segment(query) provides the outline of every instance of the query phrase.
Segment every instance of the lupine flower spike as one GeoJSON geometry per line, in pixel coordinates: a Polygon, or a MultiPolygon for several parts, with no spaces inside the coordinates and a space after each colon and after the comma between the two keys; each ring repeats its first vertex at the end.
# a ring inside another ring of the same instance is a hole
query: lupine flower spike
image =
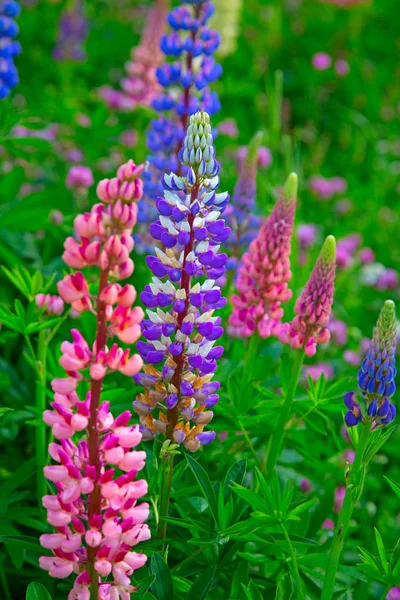
{"type": "Polygon", "coordinates": [[[226,214],[226,220],[232,230],[232,234],[229,243],[233,250],[233,256],[229,258],[228,268],[235,269],[243,253],[243,249],[247,247],[254,238],[259,230],[260,224],[260,219],[255,213],[256,191],[256,183],[258,159],[258,152],[262,139],[262,132],[258,132],[252,139],[240,164],[239,171],[239,177],[233,192],[230,204],[227,209],[226,214]]]}
{"type": "Polygon", "coordinates": [[[163,174],[175,173],[181,175],[183,171],[178,155],[187,129],[189,116],[202,109],[212,116],[220,109],[217,93],[210,91],[209,86],[221,76],[222,67],[214,61],[213,54],[220,44],[220,36],[208,26],[208,22],[214,11],[212,2],[204,0],[181,0],[180,4],[169,13],[167,20],[172,32],[163,36],[160,47],[162,51],[172,62],[166,62],[157,69],[156,73],[162,92],[152,101],[152,107],[159,112],[158,118],[153,120],[147,135],[147,145],[150,152],[148,159],[150,167],[144,175],[145,189],[145,209],[140,212],[140,251],[154,252],[154,244],[148,237],[149,224],[156,218],[155,199],[163,193],[160,183],[163,174]]]}
{"type": "Polygon", "coordinates": [[[14,63],[14,59],[21,51],[21,47],[18,41],[13,40],[18,34],[19,30],[18,26],[14,19],[20,13],[20,5],[14,0],[0,0],[0,100],[6,98],[14,87],[18,84],[18,73],[14,63]]]}
{"type": "Polygon", "coordinates": [[[334,236],[327,236],[313,270],[301,296],[296,300],[295,309],[296,315],[292,322],[283,324],[279,327],[278,336],[281,342],[288,344],[293,348],[302,348],[307,356],[313,356],[316,352],[317,344],[329,342],[330,333],[327,327],[330,317],[333,298],[336,258],[336,244],[334,236]]]}
{"type": "Polygon", "coordinates": [[[214,431],[203,431],[214,415],[210,409],[217,403],[220,384],[212,381],[217,359],[223,354],[223,347],[214,344],[222,336],[221,318],[214,315],[214,311],[224,306],[226,301],[215,281],[224,274],[227,254],[219,254],[220,245],[229,237],[230,232],[221,217],[229,198],[228,193],[217,193],[219,165],[216,161],[209,115],[203,110],[190,117],[190,124],[179,155],[182,165],[189,167],[185,178],[172,173],[163,177],[164,195],[157,199],[158,220],[150,226],[154,239],[163,244],[164,250],[156,249],[156,257],[148,257],[147,263],[154,275],[151,285],[147,285],[140,298],[147,307],[147,317],[143,322],[143,335],[147,341],[138,343],[138,348],[145,363],[144,372],[135,376],[135,381],[146,389],[134,402],[134,409],[140,415],[142,436],[148,440],[161,432],[174,443],[183,443],[189,451],[195,451],[203,444],[209,444],[215,437],[214,431]]]}
{"type": "Polygon", "coordinates": [[[215,14],[212,19],[211,24],[221,35],[221,44],[218,50],[218,56],[225,57],[235,52],[237,48],[237,43],[240,31],[240,26],[241,14],[243,7],[243,0],[214,0],[215,6],[215,14]]]}
{"type": "Polygon", "coordinates": [[[64,10],[61,16],[59,24],[59,31],[57,43],[53,51],[54,60],[61,61],[71,60],[76,61],[82,61],[87,57],[84,49],[84,45],[87,35],[87,20],[84,14],[82,0],[75,0],[71,8],[64,10]]]}
{"type": "Polygon", "coordinates": [[[293,292],[287,287],[291,277],[290,262],[291,240],[296,202],[298,181],[296,173],[292,173],[288,178],[283,191],[275,205],[271,214],[262,226],[256,239],[251,242],[249,249],[243,256],[237,279],[237,289],[240,294],[232,296],[233,311],[229,319],[230,327],[230,333],[235,336],[248,337],[258,332],[261,337],[266,338],[275,333],[283,316],[282,303],[289,301],[293,292]]]}
{"type": "Polygon", "coordinates": [[[373,332],[373,337],[366,355],[358,374],[358,386],[362,394],[363,401],[359,401],[354,392],[347,392],[344,398],[344,403],[348,410],[345,416],[346,426],[352,427],[365,420],[375,421],[377,425],[385,425],[394,420],[396,413],[396,407],[389,401],[396,391],[395,380],[396,373],[395,358],[397,341],[395,311],[395,304],[388,299],[384,304],[373,332]]]}
{"type": "Polygon", "coordinates": [[[122,91],[117,91],[106,85],[100,89],[100,94],[111,108],[118,110],[132,110],[139,106],[150,106],[155,97],[160,93],[161,88],[156,76],[156,68],[160,65],[162,58],[162,53],[160,49],[160,40],[165,31],[168,0],[156,0],[149,13],[146,25],[139,45],[131,50],[131,60],[125,66],[127,76],[122,79],[121,83],[122,91]]]}
{"type": "MultiPolygon", "coordinates": [[[[90,311],[96,315],[96,338],[92,348],[78,330],[72,330],[73,342],[62,342],[60,363],[67,376],[52,381],[54,400],[44,415],[45,422],[52,427],[52,434],[56,441],[49,444],[49,453],[55,464],[45,467],[45,476],[53,485],[56,493],[43,496],[48,522],[56,528],[56,532],[42,535],[40,539],[42,546],[53,553],[40,558],[40,565],[56,578],[66,578],[72,573],[78,575],[67,600],[88,600],[94,598],[104,600],[128,600],[135,588],[130,583],[131,574],[145,563],[146,555],[130,551],[139,542],[151,536],[146,522],[149,510],[148,503],[138,504],[138,499],[147,494],[147,481],[135,478],[145,463],[145,452],[134,450],[142,438],[138,425],[129,425],[131,414],[129,410],[114,418],[108,401],[100,401],[104,377],[115,370],[132,377],[142,366],[141,357],[119,347],[117,343],[107,346],[108,340],[113,337],[130,344],[138,340],[143,312],[139,307],[131,308],[137,294],[131,284],[121,285],[118,280],[131,276],[134,262],[128,256],[133,247],[132,228],[136,224],[137,202],[142,197],[142,183],[138,178],[144,168],[130,161],[118,170],[117,177],[99,182],[97,193],[101,202],[94,205],[90,213],[77,215],[74,223],[77,239],[68,238],[65,243],[64,261],[72,268],[95,267],[100,268],[99,287],[93,296],[84,275],[79,271],[66,276],[58,285],[59,295],[77,311],[90,311]],[[78,385],[84,381],[90,382],[90,390],[84,400],[79,399],[78,385]]],[[[40,304],[47,299],[38,298],[40,304]]]]}

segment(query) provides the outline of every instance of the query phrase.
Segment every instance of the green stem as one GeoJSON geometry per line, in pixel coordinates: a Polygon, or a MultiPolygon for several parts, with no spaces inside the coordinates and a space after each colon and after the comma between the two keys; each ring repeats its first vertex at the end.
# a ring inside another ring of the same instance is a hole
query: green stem
{"type": "Polygon", "coordinates": [[[304,359],[304,353],[302,349],[297,352],[293,366],[292,375],[288,386],[283,404],[280,410],[279,420],[275,431],[270,438],[267,451],[266,466],[267,475],[268,479],[271,479],[278,459],[280,455],[283,443],[285,432],[285,427],[290,415],[293,400],[295,396],[304,359]]]}
{"type": "Polygon", "coordinates": [[[351,469],[349,480],[343,504],[338,519],[332,544],[322,592],[321,600],[331,600],[334,592],[335,581],[341,552],[342,551],[348,527],[355,505],[362,491],[363,483],[362,473],[364,466],[363,461],[371,427],[371,423],[369,420],[362,428],[353,465],[351,469]]]}
{"type": "Polygon", "coordinates": [[[157,536],[160,539],[165,540],[166,536],[168,523],[164,518],[168,517],[173,470],[173,464],[174,460],[172,456],[163,466],[160,498],[159,521],[158,520],[157,536]]]}
{"type": "Polygon", "coordinates": [[[292,569],[294,577],[297,587],[297,596],[298,600],[304,600],[304,596],[303,583],[299,573],[297,561],[293,546],[287,531],[283,523],[281,523],[280,526],[285,538],[289,548],[289,553],[291,558],[292,564],[292,569]]]}
{"type": "Polygon", "coordinates": [[[41,329],[38,334],[37,355],[36,404],[36,408],[38,423],[35,430],[35,441],[37,489],[37,499],[39,507],[42,508],[42,497],[46,494],[47,488],[46,482],[43,473],[44,466],[46,465],[46,431],[44,422],[42,420],[43,413],[46,408],[46,354],[47,350],[46,329],[41,329]]]}
{"type": "Polygon", "coordinates": [[[390,583],[389,585],[385,586],[387,587],[385,588],[380,600],[386,600],[387,595],[391,588],[392,587],[390,583]]]}
{"type": "Polygon", "coordinates": [[[241,431],[242,431],[244,437],[250,450],[260,471],[263,471],[263,467],[259,458],[256,452],[252,442],[241,420],[239,419],[238,418],[238,423],[241,431]]]}

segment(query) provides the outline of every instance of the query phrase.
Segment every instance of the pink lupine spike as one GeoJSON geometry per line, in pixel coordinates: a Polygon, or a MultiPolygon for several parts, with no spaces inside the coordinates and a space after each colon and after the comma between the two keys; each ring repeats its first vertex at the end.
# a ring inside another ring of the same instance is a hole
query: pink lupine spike
{"type": "MultiPolygon", "coordinates": [[[[143,312],[139,307],[131,308],[136,296],[135,288],[129,284],[124,286],[114,281],[129,276],[135,267],[129,255],[133,247],[132,230],[137,218],[137,208],[134,203],[142,197],[142,183],[137,179],[144,167],[131,161],[119,168],[118,177],[98,184],[99,197],[108,204],[97,203],[90,211],[75,218],[76,239],[68,238],[65,243],[64,261],[73,269],[92,265],[101,269],[96,298],[92,295],[84,275],[80,272],[69,274],[58,284],[60,302],[67,301],[76,311],[91,310],[97,317],[96,337],[91,346],[77,329],[71,330],[72,340],[61,343],[60,363],[66,372],[66,378],[53,380],[54,401],[43,416],[59,443],[51,442],[48,452],[55,463],[45,467],[44,474],[55,485],[56,495],[43,497],[48,522],[56,528],[57,533],[42,535],[41,544],[53,552],[53,556],[40,558],[40,564],[52,577],[65,578],[73,572],[79,573],[67,600],[87,600],[91,598],[125,598],[134,588],[129,584],[133,571],[144,563],[142,556],[131,551],[138,541],[149,539],[149,532],[142,515],[148,515],[148,504],[128,514],[121,509],[129,498],[135,500],[147,493],[147,483],[143,480],[135,481],[137,472],[144,467],[145,453],[134,449],[142,439],[138,427],[128,425],[132,414],[128,411],[114,420],[108,401],[99,402],[104,377],[114,370],[134,376],[142,367],[142,358],[114,344],[108,347],[108,337],[113,336],[128,343],[134,343],[139,337],[143,312]],[[79,398],[78,382],[89,377],[91,382],[85,401],[79,398]],[[116,470],[129,473],[114,479],[116,470]],[[72,435],[80,438],[76,445],[72,440],[72,435]],[[107,585],[102,578],[108,576],[107,585]]],[[[51,297],[42,294],[36,299],[39,307],[51,306],[51,297]]],[[[54,300],[53,310],[58,309],[54,300]]]]}
{"type": "Polygon", "coordinates": [[[282,324],[278,332],[278,336],[281,342],[288,344],[293,348],[302,348],[307,356],[315,356],[317,344],[329,341],[330,333],[327,327],[329,322],[333,297],[336,262],[336,242],[334,236],[327,236],[310,277],[301,295],[296,301],[295,310],[296,315],[291,323],[282,324]]]}
{"type": "Polygon", "coordinates": [[[271,214],[262,226],[257,237],[250,244],[248,251],[243,256],[236,283],[239,294],[232,296],[233,311],[229,318],[230,327],[229,332],[235,336],[249,337],[257,331],[261,337],[265,338],[276,332],[283,315],[282,303],[287,302],[291,297],[291,292],[288,287],[288,283],[291,278],[290,264],[291,238],[292,234],[297,193],[297,175],[293,172],[288,178],[281,196],[275,205],[271,214]]]}

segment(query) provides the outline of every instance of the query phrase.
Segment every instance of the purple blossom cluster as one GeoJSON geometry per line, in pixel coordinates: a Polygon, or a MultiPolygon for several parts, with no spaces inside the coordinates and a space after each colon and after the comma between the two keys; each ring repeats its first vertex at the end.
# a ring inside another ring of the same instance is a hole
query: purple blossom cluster
{"type": "Polygon", "coordinates": [[[147,257],[147,263],[153,274],[152,281],[144,290],[140,298],[147,308],[147,318],[143,321],[142,332],[144,339],[136,345],[145,363],[144,372],[135,376],[135,381],[146,389],[133,403],[134,409],[140,416],[142,436],[149,439],[161,432],[176,443],[183,443],[188,450],[196,451],[201,444],[208,444],[215,438],[215,431],[202,431],[214,415],[210,409],[218,402],[219,383],[212,381],[218,359],[223,353],[223,347],[215,344],[223,333],[220,316],[214,316],[214,311],[225,306],[226,301],[215,281],[224,275],[227,255],[219,252],[220,245],[228,239],[230,231],[221,217],[229,198],[228,193],[217,193],[219,165],[216,160],[209,116],[204,110],[190,117],[190,123],[179,156],[182,165],[187,167],[187,175],[165,174],[162,180],[163,194],[156,201],[159,218],[149,227],[153,237],[164,249],[156,248],[156,256],[147,257]]]}
{"type": "Polygon", "coordinates": [[[18,35],[19,29],[17,24],[13,19],[19,15],[20,7],[18,3],[13,0],[0,0],[0,100],[6,98],[14,87],[18,84],[18,73],[14,63],[14,58],[20,53],[21,49],[19,42],[13,39],[18,35]]]}
{"type": "Polygon", "coordinates": [[[152,250],[152,242],[146,235],[149,223],[155,218],[154,199],[161,193],[160,180],[163,174],[174,172],[181,174],[182,170],[177,154],[181,146],[190,115],[201,109],[212,115],[216,113],[220,107],[217,95],[209,90],[209,85],[221,76],[222,68],[214,60],[213,55],[220,42],[219,35],[208,27],[208,22],[214,11],[212,2],[203,0],[196,2],[183,2],[169,13],[167,21],[172,31],[162,37],[160,47],[168,60],[156,70],[156,75],[163,92],[153,100],[152,106],[160,115],[151,122],[147,137],[147,145],[150,152],[148,159],[150,167],[144,177],[145,183],[145,201],[140,219],[146,224],[141,232],[141,251],[152,250]]]}
{"type": "Polygon", "coordinates": [[[74,6],[70,9],[64,11],[61,16],[59,24],[59,31],[57,43],[53,51],[53,58],[58,61],[72,60],[77,61],[81,61],[85,60],[86,56],[83,46],[87,36],[87,21],[83,13],[83,8],[81,0],[77,0],[74,6]]]}

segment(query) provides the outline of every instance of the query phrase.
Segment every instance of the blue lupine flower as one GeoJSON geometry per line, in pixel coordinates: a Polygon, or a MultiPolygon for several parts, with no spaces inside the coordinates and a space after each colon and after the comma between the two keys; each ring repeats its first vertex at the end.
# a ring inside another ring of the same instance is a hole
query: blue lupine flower
{"type": "Polygon", "coordinates": [[[159,67],[156,72],[158,80],[164,90],[162,94],[152,102],[152,107],[160,113],[168,113],[152,121],[147,137],[148,147],[151,153],[148,157],[149,168],[144,175],[145,198],[139,218],[140,230],[138,248],[143,252],[154,252],[154,246],[146,238],[148,231],[148,224],[156,218],[157,213],[154,202],[158,195],[162,194],[161,178],[164,173],[176,172],[180,175],[185,172],[177,157],[187,127],[189,115],[193,114],[202,109],[212,116],[221,108],[216,94],[207,87],[220,77],[223,69],[215,61],[212,55],[220,44],[220,38],[218,33],[208,28],[207,24],[214,11],[213,3],[207,0],[184,1],[169,13],[167,20],[172,30],[169,34],[163,36],[160,45],[161,50],[172,60],[159,67]]]}
{"type": "MultiPolygon", "coordinates": [[[[395,357],[397,342],[397,336],[394,303],[389,300],[385,302],[373,333],[373,338],[358,374],[358,385],[366,405],[366,417],[374,419],[380,424],[390,423],[395,418],[396,408],[389,400],[394,394],[396,390],[395,379],[397,371],[395,365],[395,357]]],[[[346,407],[350,410],[346,413],[345,420],[348,426],[354,426],[363,419],[360,406],[353,392],[348,392],[345,396],[344,400],[346,407]]]]}
{"type": "Polygon", "coordinates": [[[229,197],[227,193],[217,193],[219,166],[216,160],[209,115],[203,111],[190,116],[190,124],[178,155],[182,166],[186,166],[186,175],[165,174],[162,181],[163,195],[157,198],[158,219],[150,226],[150,232],[156,242],[163,246],[163,251],[156,245],[156,256],[147,256],[147,263],[153,274],[152,282],[144,288],[141,299],[147,310],[147,317],[142,324],[143,341],[138,342],[137,347],[145,363],[144,372],[135,376],[135,381],[146,389],[133,404],[135,411],[139,414],[143,436],[148,439],[161,432],[176,443],[182,443],[192,452],[215,438],[214,431],[202,431],[214,415],[210,409],[218,402],[219,383],[211,381],[218,359],[223,355],[223,347],[214,344],[222,335],[221,318],[212,314],[227,302],[215,281],[224,275],[227,255],[219,253],[219,246],[229,238],[230,231],[221,217],[226,208],[229,197]]]}
{"type": "Polygon", "coordinates": [[[12,40],[18,35],[19,31],[17,23],[13,19],[20,13],[20,7],[18,3],[13,0],[0,0],[0,99],[4,99],[9,95],[11,91],[19,82],[17,69],[14,64],[14,57],[20,53],[21,47],[18,41],[12,40]]]}

